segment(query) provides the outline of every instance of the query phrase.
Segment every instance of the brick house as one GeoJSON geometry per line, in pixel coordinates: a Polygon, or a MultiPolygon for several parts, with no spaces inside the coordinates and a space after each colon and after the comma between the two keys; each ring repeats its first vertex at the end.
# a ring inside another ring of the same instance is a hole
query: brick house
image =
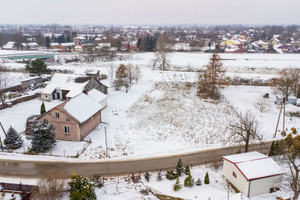
{"type": "Polygon", "coordinates": [[[101,121],[101,110],[103,106],[95,101],[85,94],[83,92],[77,96],[53,108],[36,119],[40,121],[46,120],[55,127],[56,139],[60,140],[79,141],[83,140],[86,136],[98,126],[101,121]]]}

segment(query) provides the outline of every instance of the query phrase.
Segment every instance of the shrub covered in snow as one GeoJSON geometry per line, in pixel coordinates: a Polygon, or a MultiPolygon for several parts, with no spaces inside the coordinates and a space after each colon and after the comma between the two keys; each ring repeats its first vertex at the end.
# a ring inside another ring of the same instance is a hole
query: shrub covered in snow
{"type": "Polygon", "coordinates": [[[166,173],[166,178],[169,180],[173,180],[179,177],[178,176],[178,175],[176,171],[172,170],[168,170],[166,173]]]}

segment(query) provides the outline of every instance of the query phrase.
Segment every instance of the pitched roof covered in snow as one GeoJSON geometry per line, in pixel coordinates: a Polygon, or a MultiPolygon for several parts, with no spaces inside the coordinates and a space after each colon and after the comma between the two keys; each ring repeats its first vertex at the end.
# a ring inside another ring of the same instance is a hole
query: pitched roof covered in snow
{"type": "Polygon", "coordinates": [[[81,94],[73,98],[65,103],[63,108],[72,116],[76,119],[81,123],[85,122],[87,120],[95,114],[100,110],[101,110],[103,106],[101,105],[85,94],[83,93],[81,93],[81,94]]]}
{"type": "Polygon", "coordinates": [[[276,162],[271,158],[265,155],[255,151],[251,152],[233,155],[227,156],[223,156],[223,159],[233,163],[244,176],[248,181],[263,178],[279,175],[283,174],[283,172],[276,162]]]}
{"type": "Polygon", "coordinates": [[[14,46],[16,42],[10,41],[8,42],[6,42],[8,43],[1,48],[5,49],[12,49],[14,46]]]}
{"type": "Polygon", "coordinates": [[[82,77],[82,76],[70,74],[62,74],[56,73],[52,78],[50,82],[44,89],[41,93],[46,94],[50,94],[56,89],[68,90],[70,92],[65,96],[69,97],[73,97],[81,93],[85,88],[89,81],[90,80],[88,80],[84,82],[75,82],[76,78],[82,77]]]}
{"type": "Polygon", "coordinates": [[[92,99],[97,102],[99,102],[105,99],[106,97],[107,99],[107,95],[103,94],[103,93],[96,89],[92,89],[92,90],[88,92],[88,96],[92,99]]]}

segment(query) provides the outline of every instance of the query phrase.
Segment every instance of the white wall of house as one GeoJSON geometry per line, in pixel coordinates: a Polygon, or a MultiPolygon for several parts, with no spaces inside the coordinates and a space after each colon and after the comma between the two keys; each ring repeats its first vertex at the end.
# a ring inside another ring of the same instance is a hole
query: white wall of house
{"type": "Polygon", "coordinates": [[[52,100],[52,96],[53,95],[49,94],[42,93],[41,96],[41,100],[46,101],[51,101],[52,100]]]}
{"type": "Polygon", "coordinates": [[[250,190],[249,196],[253,196],[266,193],[269,193],[271,188],[278,187],[279,189],[281,185],[282,175],[277,175],[279,176],[275,176],[259,179],[255,179],[257,180],[250,181],[250,186],[249,184],[250,190]]]}
{"type": "Polygon", "coordinates": [[[224,160],[223,170],[223,174],[228,180],[230,182],[236,187],[239,191],[247,196],[248,192],[248,184],[247,180],[242,173],[238,170],[234,164],[226,160],[224,160]],[[233,172],[235,172],[236,176],[236,177],[233,176],[233,172]]]}
{"type": "Polygon", "coordinates": [[[107,107],[107,98],[104,98],[103,100],[99,102],[104,108],[107,107]]]}

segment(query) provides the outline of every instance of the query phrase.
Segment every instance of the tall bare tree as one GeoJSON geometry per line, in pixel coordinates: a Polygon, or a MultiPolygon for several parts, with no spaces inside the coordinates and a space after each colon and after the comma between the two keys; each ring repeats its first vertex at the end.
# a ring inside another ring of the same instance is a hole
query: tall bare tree
{"type": "Polygon", "coordinates": [[[259,123],[255,116],[249,111],[244,112],[246,113],[239,113],[237,112],[238,121],[230,125],[230,129],[231,133],[228,139],[228,140],[245,143],[245,152],[248,152],[250,143],[255,141],[259,141],[261,140],[258,133],[259,133],[259,123]]]}
{"type": "Polygon", "coordinates": [[[36,191],[34,191],[33,196],[35,200],[55,200],[62,199],[64,192],[67,192],[67,181],[61,178],[61,176],[56,172],[52,171],[48,173],[45,176],[38,180],[38,190],[36,191]]]}
{"type": "Polygon", "coordinates": [[[273,89],[275,93],[281,95],[287,99],[290,95],[294,95],[297,96],[299,86],[300,76],[300,71],[299,69],[295,69],[289,68],[291,69],[284,69],[278,72],[279,78],[275,78],[271,80],[273,87],[273,89]]]}
{"type": "Polygon", "coordinates": [[[156,47],[157,52],[155,53],[155,57],[153,61],[153,69],[158,68],[161,70],[169,70],[171,66],[170,63],[169,55],[167,54],[168,50],[167,45],[167,37],[166,33],[164,33],[159,36],[157,44],[157,49],[156,47]]]}
{"type": "Polygon", "coordinates": [[[225,75],[226,70],[224,69],[219,55],[215,53],[214,53],[210,59],[210,61],[206,68],[205,72],[203,73],[200,72],[199,77],[198,88],[197,95],[200,97],[206,98],[219,99],[221,95],[219,89],[224,87],[224,86],[229,84],[229,82],[225,75]]]}
{"type": "Polygon", "coordinates": [[[5,91],[6,93],[6,89],[8,86],[8,79],[6,74],[1,66],[0,67],[0,99],[2,107],[6,106],[5,105],[6,98],[5,91]]]}

